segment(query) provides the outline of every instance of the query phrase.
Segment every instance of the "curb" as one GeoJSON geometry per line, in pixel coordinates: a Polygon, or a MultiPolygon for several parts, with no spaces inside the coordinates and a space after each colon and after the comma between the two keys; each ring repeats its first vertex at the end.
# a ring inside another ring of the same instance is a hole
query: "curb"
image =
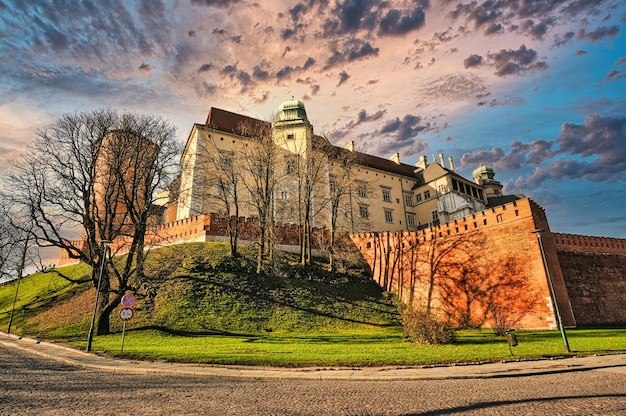
{"type": "Polygon", "coordinates": [[[130,360],[123,360],[99,356],[66,346],[0,332],[0,345],[17,349],[72,366],[88,369],[139,374],[159,374],[264,380],[303,380],[386,381],[508,378],[596,370],[615,371],[626,375],[626,353],[568,357],[529,361],[511,361],[492,363],[470,364],[461,364],[445,366],[399,367],[358,367],[354,368],[312,367],[295,369],[289,368],[265,367],[226,366],[130,360]]]}

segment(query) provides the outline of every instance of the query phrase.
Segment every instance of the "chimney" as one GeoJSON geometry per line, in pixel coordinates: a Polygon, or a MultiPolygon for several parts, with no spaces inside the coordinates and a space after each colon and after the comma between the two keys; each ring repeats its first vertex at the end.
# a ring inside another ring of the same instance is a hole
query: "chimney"
{"type": "Polygon", "coordinates": [[[440,165],[445,168],[445,163],[444,154],[442,153],[440,153],[439,156],[440,161],[440,165]]]}
{"type": "Polygon", "coordinates": [[[420,169],[425,170],[428,164],[427,161],[427,156],[425,155],[421,155],[416,165],[417,168],[422,168],[420,169]]]}
{"type": "Polygon", "coordinates": [[[450,170],[453,171],[454,171],[454,167],[453,158],[452,156],[449,156],[448,160],[449,162],[450,170]]]}
{"type": "Polygon", "coordinates": [[[347,149],[351,152],[353,152],[355,147],[355,145],[354,141],[350,141],[345,147],[347,149]]]}
{"type": "Polygon", "coordinates": [[[394,154],[390,159],[391,160],[397,164],[400,164],[400,155],[398,152],[394,154]]]}

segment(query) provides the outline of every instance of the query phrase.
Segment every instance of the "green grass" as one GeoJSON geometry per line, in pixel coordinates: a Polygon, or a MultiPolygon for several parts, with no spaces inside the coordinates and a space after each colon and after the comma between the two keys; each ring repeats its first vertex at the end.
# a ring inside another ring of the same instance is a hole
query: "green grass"
{"type": "MultiPolygon", "coordinates": [[[[530,359],[565,355],[560,333],[556,331],[517,331],[519,343],[511,357],[506,337],[496,337],[491,330],[459,330],[456,344],[440,346],[418,345],[404,342],[398,309],[394,300],[357,268],[329,274],[321,264],[301,268],[293,255],[279,254],[260,276],[254,273],[253,253],[243,248],[244,257],[234,261],[227,257],[227,245],[218,243],[199,243],[173,246],[153,251],[148,258],[145,281],[132,283],[138,287],[135,315],[127,324],[124,353],[120,354],[122,325],[115,310],[111,316],[112,335],[94,337],[93,350],[110,355],[138,359],[237,365],[269,365],[295,367],[316,366],[401,366],[530,359]]],[[[95,292],[90,283],[78,285],[70,283],[54,273],[40,273],[22,279],[11,332],[66,343],[84,349],[90,322],[95,292]]],[[[567,330],[573,354],[598,354],[626,351],[626,329],[608,328],[567,330]]],[[[5,331],[15,292],[15,283],[0,286],[0,328],[5,331]]],[[[90,272],[88,267],[80,265],[63,268],[63,272],[77,278],[90,272]]]]}
{"type": "MultiPolygon", "coordinates": [[[[400,327],[393,327],[384,329],[338,333],[313,333],[272,335],[175,335],[156,330],[126,330],[124,352],[121,353],[121,333],[95,339],[94,348],[110,355],[129,358],[201,363],[240,365],[301,367],[314,366],[401,366],[488,362],[518,359],[535,359],[566,356],[560,334],[555,331],[517,331],[519,345],[512,350],[515,355],[511,357],[506,337],[496,337],[491,330],[458,330],[458,341],[452,345],[437,346],[412,344],[403,341],[400,327]]],[[[612,353],[626,350],[626,329],[577,329],[568,331],[568,336],[573,355],[612,353]]],[[[75,346],[84,347],[85,343],[80,341],[75,346]]]]}

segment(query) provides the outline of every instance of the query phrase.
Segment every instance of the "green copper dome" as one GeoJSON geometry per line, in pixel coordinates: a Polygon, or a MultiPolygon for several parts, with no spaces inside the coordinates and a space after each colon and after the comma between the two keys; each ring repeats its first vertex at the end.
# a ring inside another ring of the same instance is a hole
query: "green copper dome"
{"type": "Polygon", "coordinates": [[[278,112],[278,116],[280,121],[294,121],[298,120],[308,122],[305,107],[303,102],[292,97],[292,99],[288,101],[283,102],[279,107],[278,112]]]}
{"type": "Polygon", "coordinates": [[[493,167],[483,165],[481,161],[480,166],[476,169],[473,172],[473,177],[475,178],[480,177],[484,180],[489,179],[487,180],[491,180],[494,178],[495,174],[493,167]]]}

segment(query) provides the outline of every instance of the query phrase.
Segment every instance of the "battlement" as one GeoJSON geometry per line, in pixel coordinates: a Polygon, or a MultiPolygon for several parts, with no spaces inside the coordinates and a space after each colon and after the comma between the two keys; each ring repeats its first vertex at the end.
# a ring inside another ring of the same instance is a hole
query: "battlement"
{"type": "MultiPolygon", "coordinates": [[[[146,234],[146,246],[163,246],[188,242],[228,241],[229,227],[238,222],[239,240],[241,244],[248,244],[257,239],[259,234],[258,219],[253,217],[228,217],[214,213],[204,215],[199,215],[170,222],[149,228],[146,234]]],[[[297,224],[290,224],[276,223],[274,227],[274,239],[276,245],[288,248],[294,246],[299,246],[299,229],[297,224]]],[[[111,243],[110,248],[115,255],[126,254],[132,241],[130,237],[118,237],[111,243]]],[[[312,228],[312,248],[317,250],[321,249],[324,231],[318,228],[312,228]]],[[[79,261],[71,257],[67,251],[62,250],[58,261],[58,265],[68,265],[79,261]]],[[[74,245],[82,250],[86,249],[86,241],[75,241],[74,245]]]]}
{"type": "MultiPolygon", "coordinates": [[[[548,229],[548,225],[544,210],[532,200],[525,198],[502,205],[484,210],[462,218],[416,231],[403,231],[402,233],[413,237],[420,241],[424,242],[428,240],[475,231],[480,231],[504,224],[524,220],[530,218],[534,218],[537,227],[541,228],[548,229]]],[[[368,233],[357,233],[353,235],[353,240],[367,239],[371,235],[376,234],[376,232],[368,233]]],[[[535,237],[529,234],[529,238],[535,239],[535,237]]]]}
{"type": "Polygon", "coordinates": [[[605,237],[587,236],[571,234],[557,233],[553,233],[557,251],[562,252],[592,253],[597,254],[617,254],[626,255],[626,239],[605,237]]]}

